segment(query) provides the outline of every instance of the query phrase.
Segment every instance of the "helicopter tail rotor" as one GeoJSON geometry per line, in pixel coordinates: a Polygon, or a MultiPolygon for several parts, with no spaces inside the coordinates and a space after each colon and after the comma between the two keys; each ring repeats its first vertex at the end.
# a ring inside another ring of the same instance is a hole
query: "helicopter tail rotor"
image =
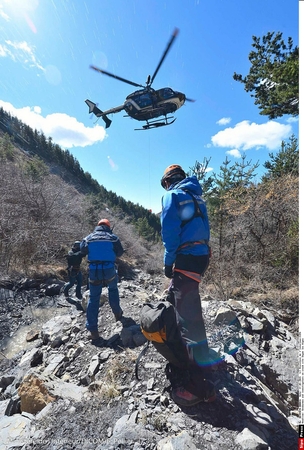
{"type": "Polygon", "coordinates": [[[93,113],[97,118],[102,117],[106,125],[105,129],[106,128],[109,128],[112,122],[96,105],[95,103],[87,99],[85,102],[89,107],[89,113],[93,113]]]}

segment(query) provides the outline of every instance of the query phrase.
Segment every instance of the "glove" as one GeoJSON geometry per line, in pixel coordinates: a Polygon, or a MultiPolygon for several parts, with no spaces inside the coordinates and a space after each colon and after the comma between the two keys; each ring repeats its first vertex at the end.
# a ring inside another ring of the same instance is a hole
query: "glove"
{"type": "Polygon", "coordinates": [[[165,265],[164,269],[164,273],[167,278],[173,278],[173,266],[165,265]]]}

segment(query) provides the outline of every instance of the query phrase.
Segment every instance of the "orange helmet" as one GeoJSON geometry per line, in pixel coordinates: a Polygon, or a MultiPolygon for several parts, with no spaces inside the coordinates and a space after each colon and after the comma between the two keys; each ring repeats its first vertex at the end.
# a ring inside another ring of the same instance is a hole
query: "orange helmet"
{"type": "Polygon", "coordinates": [[[164,189],[165,187],[165,181],[166,181],[172,178],[178,178],[181,180],[185,178],[186,176],[185,172],[184,171],[180,165],[174,164],[169,166],[165,169],[164,174],[161,180],[161,184],[164,189]]]}
{"type": "Polygon", "coordinates": [[[102,219],[98,222],[98,226],[103,225],[105,225],[110,228],[110,223],[108,219],[102,219]]]}

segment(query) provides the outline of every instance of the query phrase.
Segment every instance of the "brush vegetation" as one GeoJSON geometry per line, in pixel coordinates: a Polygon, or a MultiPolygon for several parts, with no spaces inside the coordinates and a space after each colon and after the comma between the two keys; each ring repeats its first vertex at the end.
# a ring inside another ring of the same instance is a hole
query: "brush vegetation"
{"type": "MultiPolygon", "coordinates": [[[[160,237],[160,223],[159,216],[108,191],[87,173],[83,172],[78,162],[67,150],[63,150],[42,134],[32,130],[17,119],[0,109],[0,193],[1,199],[0,222],[0,269],[3,277],[39,277],[54,275],[63,279],[67,279],[65,255],[75,240],[80,240],[92,231],[100,217],[107,217],[114,226],[114,232],[119,236],[126,251],[119,261],[119,275],[132,278],[135,269],[139,268],[151,274],[161,274],[163,249],[160,237]]],[[[292,135],[288,142],[282,142],[281,148],[275,153],[270,153],[269,159],[264,165],[265,173],[260,182],[255,182],[258,163],[253,164],[243,155],[240,161],[232,164],[227,157],[217,174],[210,175],[207,169],[210,161],[196,162],[188,171],[189,175],[195,174],[201,183],[208,208],[211,230],[212,259],[201,287],[202,292],[222,299],[235,298],[260,299],[276,308],[288,308],[296,318],[298,312],[299,204],[299,155],[297,139],[292,135]]]]}

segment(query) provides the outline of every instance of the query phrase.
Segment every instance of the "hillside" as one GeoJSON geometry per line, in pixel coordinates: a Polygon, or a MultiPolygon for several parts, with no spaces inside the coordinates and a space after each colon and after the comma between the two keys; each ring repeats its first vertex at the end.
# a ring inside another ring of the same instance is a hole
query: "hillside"
{"type": "Polygon", "coordinates": [[[160,230],[159,218],[148,210],[141,206],[126,200],[114,192],[108,190],[97,182],[88,172],[84,172],[78,161],[68,150],[64,150],[58,145],[53,143],[51,137],[47,137],[41,132],[32,129],[16,118],[11,116],[0,107],[0,136],[10,136],[9,142],[4,143],[6,148],[5,152],[12,153],[10,146],[16,147],[25,155],[31,157],[37,157],[48,166],[51,174],[57,175],[66,183],[74,187],[79,192],[88,195],[94,195],[99,198],[101,203],[120,211],[123,215],[127,215],[133,220],[144,219],[149,227],[151,228],[150,233],[156,235],[160,230]]]}
{"type": "MultiPolygon", "coordinates": [[[[99,184],[83,171],[75,158],[38,132],[32,130],[0,109],[0,150],[2,183],[0,189],[3,207],[0,217],[1,232],[0,265],[4,274],[11,274],[15,271],[30,275],[39,266],[46,271],[53,267],[60,271],[64,254],[75,239],[80,239],[91,231],[101,216],[108,216],[128,250],[125,256],[137,264],[142,264],[149,270],[158,272],[162,270],[162,247],[160,241],[160,219],[143,208],[126,201],[99,184]]],[[[278,308],[281,304],[292,309],[296,319],[298,312],[298,289],[299,181],[295,169],[298,159],[297,145],[292,137],[290,145],[286,144],[282,151],[279,163],[280,173],[258,184],[246,183],[228,184],[224,190],[222,186],[224,177],[246,180],[246,173],[242,165],[235,174],[224,164],[223,172],[218,175],[219,187],[206,196],[211,228],[212,259],[206,278],[207,292],[215,292],[223,299],[245,293],[257,299],[261,292],[277,298],[278,308]],[[282,171],[283,158],[290,153],[288,171],[282,171]]],[[[247,172],[252,174],[252,167],[247,172]]]]}

